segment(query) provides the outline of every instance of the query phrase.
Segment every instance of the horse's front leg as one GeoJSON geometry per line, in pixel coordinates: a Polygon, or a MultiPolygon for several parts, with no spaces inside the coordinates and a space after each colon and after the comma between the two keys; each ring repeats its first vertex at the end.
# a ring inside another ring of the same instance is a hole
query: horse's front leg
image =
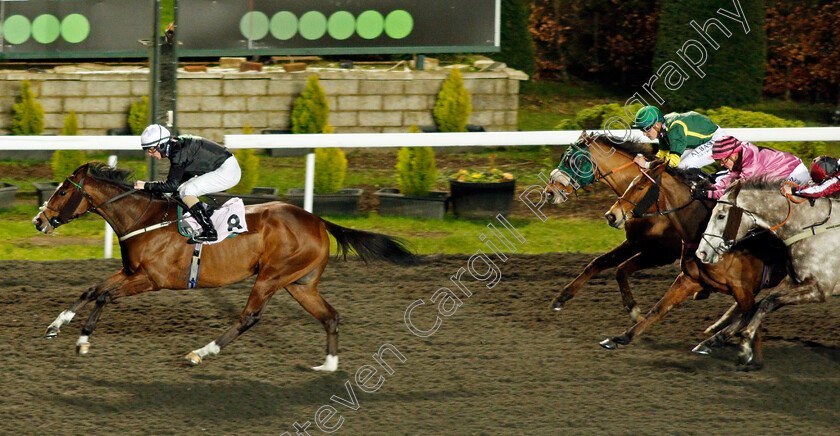
{"type": "Polygon", "coordinates": [[[82,330],[81,334],[76,343],[76,350],[78,354],[83,355],[88,354],[90,346],[89,338],[95,329],[100,318],[105,305],[110,302],[122,297],[138,294],[159,289],[159,287],[152,283],[144,270],[141,269],[130,276],[124,276],[124,279],[120,282],[115,283],[112,287],[102,289],[96,298],[96,304],[82,330]]]}
{"type": "Polygon", "coordinates": [[[623,306],[630,316],[632,322],[637,323],[641,320],[641,311],[638,307],[630,288],[628,277],[637,271],[664,265],[671,263],[673,259],[666,259],[659,255],[648,252],[641,252],[623,263],[618,268],[616,272],[616,278],[621,293],[623,306]]]}
{"type": "Polygon", "coordinates": [[[45,335],[46,338],[54,338],[60,333],[60,329],[64,324],[68,324],[74,317],[77,312],[90,302],[95,300],[103,290],[112,289],[127,278],[124,271],[120,270],[107,278],[107,279],[96,285],[91,287],[80,296],[78,300],[69,306],[69,308],[61,312],[58,316],[47,328],[45,335]]]}
{"type": "Polygon", "coordinates": [[[587,281],[595,275],[606,269],[614,267],[626,261],[635,255],[639,253],[638,247],[626,240],[609,252],[599,256],[589,263],[583,271],[555,297],[552,303],[552,309],[556,311],[561,310],[566,302],[574,297],[577,292],[583,285],[587,281]]]}
{"type": "Polygon", "coordinates": [[[674,307],[682,302],[689,296],[702,289],[702,285],[698,282],[683,273],[681,273],[676,279],[662,298],[645,316],[642,320],[637,323],[621,335],[610,339],[606,339],[599,344],[608,349],[613,349],[617,348],[617,344],[626,345],[630,343],[634,336],[644,331],[647,327],[661,318],[674,307]]]}

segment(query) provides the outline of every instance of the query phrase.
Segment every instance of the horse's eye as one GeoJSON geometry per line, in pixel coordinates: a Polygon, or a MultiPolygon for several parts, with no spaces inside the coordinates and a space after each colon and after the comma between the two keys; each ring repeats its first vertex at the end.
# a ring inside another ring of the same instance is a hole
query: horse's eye
{"type": "Polygon", "coordinates": [[[640,191],[644,189],[644,187],[642,186],[640,186],[636,188],[639,192],[640,191]]]}
{"type": "Polygon", "coordinates": [[[726,218],[726,215],[722,213],[718,214],[717,218],[718,220],[722,220],[726,218]]]}
{"type": "Polygon", "coordinates": [[[62,196],[66,196],[67,192],[63,190],[61,191],[59,191],[59,195],[62,196]]]}

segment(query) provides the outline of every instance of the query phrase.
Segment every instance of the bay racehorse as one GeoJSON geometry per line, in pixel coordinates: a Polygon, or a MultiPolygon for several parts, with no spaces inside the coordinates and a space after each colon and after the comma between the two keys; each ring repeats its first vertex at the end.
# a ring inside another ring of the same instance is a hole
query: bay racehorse
{"type": "MultiPolygon", "coordinates": [[[[198,287],[216,287],[240,281],[256,274],[256,282],[238,319],[217,339],[185,356],[194,365],[214,355],[259,321],[270,299],[278,290],[285,289],[311,314],[321,322],[327,334],[327,356],[324,364],[312,369],[334,371],[338,364],[338,314],[318,292],[318,284],[329,258],[330,244],[327,232],[336,239],[338,257],[353,249],[364,260],[383,260],[402,265],[412,264],[417,259],[400,240],[383,235],[339,226],[294,206],[279,201],[246,207],[247,232],[221,242],[203,247],[198,287]]],[[[135,190],[126,180],[130,172],[93,162],[81,166],[62,182],[33,220],[36,229],[48,234],[57,227],[91,211],[102,216],[120,237],[122,268],[86,291],[47,328],[46,337],[55,337],[63,324],[69,323],[77,312],[89,302],[95,302],[95,306],[83,328],[76,345],[77,353],[86,354],[90,347],[89,341],[106,304],[120,298],[163,289],[186,289],[193,248],[177,230],[178,202],[168,197],[157,196],[147,191],[135,190]]]]}
{"type": "MultiPolygon", "coordinates": [[[[746,240],[723,258],[721,262],[713,265],[701,263],[694,254],[714,206],[715,200],[694,200],[690,192],[692,184],[704,184],[708,187],[708,181],[698,177],[699,171],[668,168],[667,163],[659,160],[652,169],[646,170],[631,183],[624,194],[608,211],[605,216],[610,225],[619,228],[646,216],[661,216],[671,221],[673,227],[679,231],[679,238],[685,242],[680,264],[681,272],[658,303],[641,320],[619,336],[605,340],[601,343],[605,348],[614,349],[617,344],[625,345],[689,296],[703,289],[732,295],[737,303],[711,330],[718,330],[714,336],[696,347],[693,351],[703,354],[711,353],[711,347],[722,343],[742,326],[743,319],[740,315],[746,313],[754,304],[756,295],[762,288],[776,286],[786,275],[787,251],[778,239],[768,234],[746,240]]],[[[752,363],[760,367],[760,359],[752,363]]]]}
{"type": "Polygon", "coordinates": [[[840,223],[840,213],[833,213],[834,208],[840,208],[840,199],[823,197],[808,203],[803,199],[787,198],[778,192],[781,181],[769,181],[760,180],[734,183],[719,201],[705,230],[697,254],[701,261],[710,265],[718,265],[725,261],[727,253],[741,241],[755,239],[757,235],[772,233],[781,240],[790,252],[791,274],[786,279],[755,305],[746,326],[742,331],[740,357],[743,362],[748,363],[759,356],[759,328],[764,317],[769,313],[783,306],[826,301],[829,296],[840,294],[840,223]]]}
{"type": "MultiPolygon", "coordinates": [[[[627,239],[618,246],[592,260],[578,276],[561,290],[552,302],[552,309],[560,310],[590,278],[607,269],[617,266],[616,277],[622,297],[622,304],[634,322],[639,320],[641,312],[631,292],[628,277],[636,271],[670,264],[679,259],[682,249],[678,231],[665,216],[649,216],[628,223],[624,228],[627,239]]],[[[617,195],[621,195],[634,178],[641,173],[639,168],[632,160],[635,155],[641,154],[649,160],[655,159],[652,144],[636,143],[605,135],[589,135],[584,131],[578,141],[567,148],[562,157],[557,171],[553,172],[549,185],[545,188],[544,193],[554,204],[559,204],[582,186],[601,181],[608,185],[617,195]]]]}

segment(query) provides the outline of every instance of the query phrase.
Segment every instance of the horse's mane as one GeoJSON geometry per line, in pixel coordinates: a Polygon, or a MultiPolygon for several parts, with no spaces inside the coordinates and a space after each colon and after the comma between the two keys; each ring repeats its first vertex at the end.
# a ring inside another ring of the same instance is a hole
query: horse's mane
{"type": "Polygon", "coordinates": [[[87,173],[93,178],[97,180],[114,184],[127,188],[131,188],[133,184],[127,181],[128,176],[132,174],[132,170],[121,168],[114,168],[104,163],[95,161],[87,163],[87,173]]]}
{"type": "Polygon", "coordinates": [[[785,179],[772,179],[760,177],[758,178],[744,179],[742,183],[742,189],[761,190],[771,190],[778,191],[785,179]]]}
{"type": "Polygon", "coordinates": [[[705,189],[711,188],[713,184],[709,175],[697,168],[691,168],[685,169],[681,168],[667,167],[665,171],[687,186],[695,184],[705,189]]]}
{"type": "Polygon", "coordinates": [[[646,159],[651,160],[655,158],[655,151],[652,143],[640,143],[623,139],[621,138],[604,133],[599,133],[589,136],[594,140],[604,143],[606,141],[605,145],[610,145],[632,157],[638,154],[642,154],[646,159]]]}

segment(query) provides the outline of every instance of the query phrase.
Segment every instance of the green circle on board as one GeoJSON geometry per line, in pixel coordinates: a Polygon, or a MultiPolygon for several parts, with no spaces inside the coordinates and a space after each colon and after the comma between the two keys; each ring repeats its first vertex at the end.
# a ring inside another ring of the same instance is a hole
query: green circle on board
{"type": "Polygon", "coordinates": [[[3,35],[6,41],[12,44],[20,44],[28,40],[30,36],[31,28],[30,21],[25,17],[21,15],[13,15],[5,20],[3,28],[3,35]]]}
{"type": "Polygon", "coordinates": [[[270,32],[276,39],[283,40],[291,39],[297,33],[298,21],[297,17],[292,13],[288,11],[282,11],[275,14],[270,21],[270,32]]]}
{"type": "Polygon", "coordinates": [[[32,23],[32,36],[38,43],[47,44],[54,42],[59,37],[60,31],[60,22],[57,17],[49,14],[44,14],[35,18],[32,23]]]}
{"type": "Polygon", "coordinates": [[[302,15],[299,22],[299,31],[302,37],[308,40],[315,40],[321,38],[326,33],[327,27],[327,20],[324,14],[318,11],[309,11],[302,15]]]}
{"type": "Polygon", "coordinates": [[[88,19],[80,14],[71,14],[64,18],[61,23],[61,29],[60,33],[64,40],[70,43],[78,43],[84,40],[89,36],[90,30],[90,25],[88,19]]]}
{"type": "Polygon", "coordinates": [[[384,26],[386,34],[393,39],[402,39],[409,35],[413,29],[413,18],[409,12],[402,10],[395,10],[387,15],[384,26]]]}
{"type": "Polygon", "coordinates": [[[359,36],[365,39],[372,39],[376,38],[382,34],[384,27],[384,18],[380,12],[373,10],[367,10],[360,14],[356,21],[356,29],[359,36]]]}
{"type": "Polygon", "coordinates": [[[355,19],[353,15],[346,11],[337,11],[331,15],[328,21],[328,32],[331,37],[337,40],[343,40],[352,36],[355,30],[355,19]]]}
{"type": "Polygon", "coordinates": [[[240,21],[239,26],[241,34],[246,38],[252,40],[259,40],[263,38],[268,34],[269,26],[269,19],[265,13],[257,11],[252,11],[245,14],[240,21]]]}

